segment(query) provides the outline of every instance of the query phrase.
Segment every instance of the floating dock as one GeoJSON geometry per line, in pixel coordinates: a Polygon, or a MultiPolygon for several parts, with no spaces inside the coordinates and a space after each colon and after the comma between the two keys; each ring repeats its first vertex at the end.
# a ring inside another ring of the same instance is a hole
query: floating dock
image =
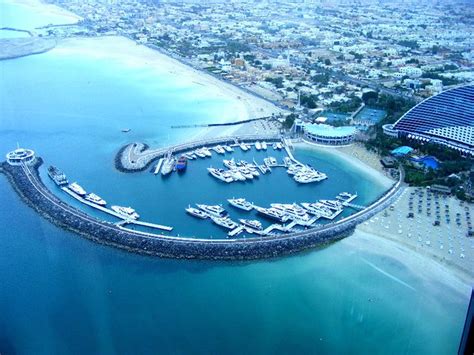
{"type": "Polygon", "coordinates": [[[79,196],[66,187],[60,188],[69,195],[80,202],[113,216],[122,220],[115,224],[120,227],[127,224],[133,224],[162,230],[169,231],[173,230],[172,227],[156,224],[128,219],[124,216],[112,210],[102,206],[93,203],[79,196]]]}
{"type": "Polygon", "coordinates": [[[163,158],[160,158],[155,168],[154,173],[155,175],[159,174],[160,171],[164,160],[163,158]]]}

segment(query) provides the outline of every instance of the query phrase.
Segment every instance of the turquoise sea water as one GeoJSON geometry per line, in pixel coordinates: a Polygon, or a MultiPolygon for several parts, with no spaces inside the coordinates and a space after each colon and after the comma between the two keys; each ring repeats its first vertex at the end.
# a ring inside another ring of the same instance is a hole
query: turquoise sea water
{"type": "MultiPolygon", "coordinates": [[[[326,248],[275,260],[239,263],[168,260],[138,256],[95,244],[54,227],[21,202],[4,177],[0,175],[0,353],[58,353],[231,353],[321,353],[448,354],[456,352],[468,300],[436,279],[425,280],[393,258],[350,248],[347,243],[339,242],[326,248]]],[[[197,231],[206,235],[216,235],[220,230],[208,223],[195,220],[185,215],[182,209],[191,202],[221,202],[234,193],[262,204],[276,201],[290,202],[311,198],[330,198],[340,191],[357,191],[360,195],[359,203],[368,203],[384,190],[362,173],[327,154],[315,156],[308,151],[297,151],[298,157],[328,173],[330,179],[313,187],[296,185],[283,171],[277,171],[253,183],[225,186],[208,177],[204,169],[211,161],[191,162],[188,173],[163,180],[148,173],[122,175],[114,170],[113,156],[121,145],[134,140],[144,141],[153,146],[175,143],[192,137],[194,131],[169,129],[175,123],[217,122],[234,118],[233,102],[203,94],[199,85],[183,85],[170,75],[152,73],[147,68],[127,67],[117,62],[56,55],[54,51],[45,54],[0,62],[0,151],[5,152],[19,144],[35,149],[47,162],[58,166],[88,189],[117,204],[131,204],[142,214],[144,220],[172,224],[181,235],[197,231]],[[119,132],[124,127],[133,128],[129,135],[119,132]]],[[[239,153],[261,160],[265,154],[239,153]]]]}

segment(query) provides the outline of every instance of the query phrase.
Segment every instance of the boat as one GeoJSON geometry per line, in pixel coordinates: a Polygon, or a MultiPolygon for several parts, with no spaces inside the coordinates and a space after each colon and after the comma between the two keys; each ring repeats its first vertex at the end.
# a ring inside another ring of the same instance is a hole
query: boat
{"type": "Polygon", "coordinates": [[[226,200],[234,207],[247,211],[251,211],[253,209],[254,205],[243,198],[238,198],[236,199],[234,198],[226,200]]]}
{"type": "Polygon", "coordinates": [[[221,154],[225,154],[226,151],[225,150],[221,145],[216,145],[218,146],[213,147],[213,149],[216,153],[221,154]]]}
{"type": "Polygon", "coordinates": [[[207,219],[209,216],[207,213],[199,209],[189,206],[185,209],[187,213],[188,213],[193,216],[196,217],[203,219],[207,219]]]}
{"type": "Polygon", "coordinates": [[[309,213],[318,216],[329,218],[331,217],[333,213],[332,212],[328,207],[318,202],[316,203],[301,203],[301,207],[302,205],[308,212],[309,213]]]}
{"type": "Polygon", "coordinates": [[[247,168],[243,167],[239,167],[238,170],[245,178],[250,180],[254,178],[254,176],[251,171],[247,168]]]}
{"type": "Polygon", "coordinates": [[[235,181],[244,181],[247,179],[242,175],[239,170],[234,168],[235,169],[230,169],[228,172],[232,177],[234,180],[235,181]]]}
{"type": "Polygon", "coordinates": [[[254,205],[255,210],[259,213],[269,218],[276,220],[280,222],[285,222],[288,220],[288,216],[287,216],[281,211],[277,209],[273,208],[266,208],[255,206],[254,205]]]}
{"type": "Polygon", "coordinates": [[[90,193],[85,196],[85,200],[86,200],[101,206],[105,206],[107,204],[106,201],[99,196],[93,193],[90,193]]]}
{"type": "Polygon", "coordinates": [[[210,217],[214,223],[225,228],[230,229],[234,229],[239,226],[238,225],[237,223],[233,221],[228,217],[218,217],[210,216],[210,217]]]}
{"type": "Polygon", "coordinates": [[[283,149],[283,144],[279,142],[277,142],[276,145],[277,149],[283,149]]]}
{"type": "Polygon", "coordinates": [[[78,184],[76,183],[78,182],[74,182],[68,185],[68,186],[71,191],[80,196],[84,196],[86,195],[86,191],[78,184]]]}
{"type": "Polygon", "coordinates": [[[261,230],[263,229],[261,221],[255,220],[239,219],[239,222],[244,225],[254,229],[257,230],[261,230]]]}
{"type": "Polygon", "coordinates": [[[236,166],[236,164],[233,158],[230,160],[228,160],[224,159],[223,162],[224,166],[225,166],[230,169],[235,168],[236,166]]]}
{"type": "Polygon", "coordinates": [[[276,158],[272,157],[269,157],[269,159],[271,166],[275,166],[277,165],[277,161],[276,158]]]}
{"type": "Polygon", "coordinates": [[[292,164],[292,162],[290,158],[288,157],[284,157],[283,160],[285,165],[288,166],[292,164]]]}
{"type": "Polygon", "coordinates": [[[176,170],[179,172],[184,172],[186,170],[187,166],[187,158],[185,156],[181,156],[176,164],[176,170]]]}
{"type": "Polygon", "coordinates": [[[271,204],[271,207],[281,211],[285,214],[291,219],[294,219],[302,221],[307,221],[311,220],[305,209],[295,203],[291,204],[280,204],[274,203],[276,204],[271,204]]]}
{"type": "Polygon", "coordinates": [[[203,211],[207,213],[212,217],[212,216],[220,218],[227,216],[227,213],[223,207],[219,205],[210,205],[200,204],[196,204],[197,207],[203,211]]]}
{"type": "Polygon", "coordinates": [[[127,133],[131,131],[131,129],[129,128],[125,128],[121,130],[123,133],[127,133]]]}
{"type": "Polygon", "coordinates": [[[294,175],[294,180],[298,182],[299,183],[309,183],[323,181],[321,180],[327,179],[327,175],[326,174],[315,171],[304,171],[298,173],[294,175]]]}
{"type": "Polygon", "coordinates": [[[272,146],[273,149],[275,150],[279,149],[277,147],[277,143],[273,143],[272,146]]]}
{"type": "Polygon", "coordinates": [[[233,175],[229,172],[222,169],[220,169],[209,167],[211,168],[207,168],[208,172],[213,176],[218,179],[224,182],[229,183],[234,181],[233,175]]]}
{"type": "Polygon", "coordinates": [[[206,157],[212,157],[212,153],[210,151],[207,147],[203,147],[202,146],[201,151],[206,157]]]}
{"type": "Polygon", "coordinates": [[[256,150],[261,150],[262,148],[261,144],[258,140],[255,144],[256,150]]]}
{"type": "Polygon", "coordinates": [[[343,205],[338,201],[332,200],[320,200],[319,202],[323,204],[329,208],[330,209],[336,211],[343,209],[343,205]]]}
{"type": "Polygon", "coordinates": [[[69,182],[67,179],[66,175],[64,173],[54,166],[49,166],[48,171],[48,176],[54,181],[56,185],[61,186],[67,185],[69,182]]]}
{"type": "Polygon", "coordinates": [[[164,160],[163,163],[161,171],[162,176],[165,176],[171,173],[173,170],[175,166],[176,161],[174,157],[172,156],[170,156],[164,160]]]}
{"type": "Polygon", "coordinates": [[[194,153],[197,156],[201,158],[206,158],[206,154],[203,153],[201,149],[196,149],[194,153]]]}
{"type": "Polygon", "coordinates": [[[264,140],[261,144],[261,149],[263,150],[267,150],[267,144],[264,140]]]}
{"type": "Polygon", "coordinates": [[[242,142],[242,143],[239,144],[240,147],[242,151],[248,151],[249,149],[249,148],[246,144],[242,142]]]}
{"type": "Polygon", "coordinates": [[[231,146],[225,145],[222,147],[226,150],[225,151],[229,152],[233,152],[234,150],[231,146]]]}
{"type": "Polygon", "coordinates": [[[197,158],[197,157],[194,153],[188,152],[189,153],[185,153],[184,156],[185,157],[189,160],[193,160],[197,158]]]}
{"type": "Polygon", "coordinates": [[[138,213],[132,208],[130,207],[117,206],[115,205],[110,207],[112,208],[111,209],[121,215],[127,218],[134,219],[138,219],[139,217],[138,213]]]}

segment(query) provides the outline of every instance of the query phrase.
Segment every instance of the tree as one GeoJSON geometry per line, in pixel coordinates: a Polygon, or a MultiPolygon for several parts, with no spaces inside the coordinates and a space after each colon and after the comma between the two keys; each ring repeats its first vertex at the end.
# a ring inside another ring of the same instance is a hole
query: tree
{"type": "Polygon", "coordinates": [[[378,93],[375,91],[367,91],[362,94],[362,100],[367,104],[369,100],[374,99],[372,100],[377,100],[378,98],[378,93]]]}

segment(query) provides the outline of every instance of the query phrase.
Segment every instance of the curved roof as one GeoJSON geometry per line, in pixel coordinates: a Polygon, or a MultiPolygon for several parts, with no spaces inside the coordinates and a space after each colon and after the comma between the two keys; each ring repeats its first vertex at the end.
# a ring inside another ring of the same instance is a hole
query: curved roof
{"type": "Polygon", "coordinates": [[[335,127],[329,125],[321,124],[311,124],[305,126],[305,130],[310,134],[317,136],[325,137],[338,138],[346,137],[355,134],[357,128],[349,126],[335,127]]]}
{"type": "Polygon", "coordinates": [[[410,110],[395,123],[393,128],[399,131],[410,133],[416,133],[434,137],[468,146],[474,149],[474,85],[468,85],[451,89],[429,98],[423,101],[410,110]]]}

